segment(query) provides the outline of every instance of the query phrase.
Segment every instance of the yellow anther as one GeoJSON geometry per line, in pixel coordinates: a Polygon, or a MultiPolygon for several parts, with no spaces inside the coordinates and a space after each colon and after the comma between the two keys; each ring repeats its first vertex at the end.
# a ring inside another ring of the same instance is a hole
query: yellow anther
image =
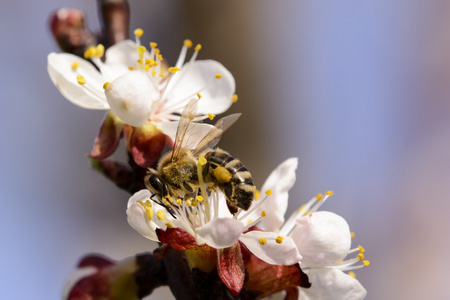
{"type": "Polygon", "coordinates": [[[255,198],[257,201],[260,197],[260,192],[256,187],[255,185],[254,189],[255,187],[255,198]]]}
{"type": "Polygon", "coordinates": [[[250,218],[247,223],[249,224],[253,222],[250,218]]]}
{"type": "Polygon", "coordinates": [[[355,233],[354,232],[350,232],[350,235],[352,239],[355,237],[355,233]]]}
{"type": "Polygon", "coordinates": [[[196,196],[196,200],[201,203],[202,203],[204,199],[203,198],[201,195],[197,195],[199,196],[196,196]]]}
{"type": "Polygon", "coordinates": [[[148,66],[149,64],[152,68],[153,65],[154,67],[156,63],[157,66],[157,62],[152,58],[153,59],[146,59],[146,61],[145,61],[148,66]]]}
{"type": "Polygon", "coordinates": [[[221,183],[229,183],[232,177],[230,172],[225,168],[221,166],[215,168],[213,172],[215,178],[221,183]]]}
{"type": "Polygon", "coordinates": [[[157,59],[161,61],[163,60],[163,57],[160,53],[158,56],[157,54],[157,59]]]}
{"type": "Polygon", "coordinates": [[[184,41],[184,46],[188,47],[186,48],[191,48],[193,45],[192,41],[188,39],[187,39],[185,40],[184,41]]]}
{"type": "Polygon", "coordinates": [[[105,82],[103,86],[103,89],[106,89],[110,83],[111,82],[105,82]]]}
{"type": "Polygon", "coordinates": [[[195,51],[197,51],[197,52],[201,50],[202,47],[201,44],[197,44],[195,47],[195,51]]]}
{"type": "Polygon", "coordinates": [[[283,241],[284,237],[280,236],[279,235],[276,239],[276,243],[281,244],[283,241]]]}
{"type": "Polygon", "coordinates": [[[238,101],[238,95],[236,94],[234,94],[231,99],[232,102],[235,103],[238,101]]]}
{"type": "Polygon", "coordinates": [[[134,66],[129,66],[128,68],[129,70],[133,70],[134,68],[134,66]]]}
{"type": "Polygon", "coordinates": [[[203,96],[199,93],[197,93],[198,98],[201,99],[202,97],[203,96]]]}
{"type": "Polygon", "coordinates": [[[153,76],[157,75],[157,71],[155,70],[154,70],[151,72],[153,76]]]}
{"type": "Polygon", "coordinates": [[[218,73],[216,75],[215,73],[215,78],[218,79],[220,79],[222,76],[222,74],[218,73]]]}
{"type": "Polygon", "coordinates": [[[187,206],[191,206],[192,203],[190,199],[187,199],[185,202],[187,206]]]}
{"type": "Polygon", "coordinates": [[[331,197],[333,194],[334,193],[330,190],[331,191],[327,191],[326,194],[327,195],[331,197]]]}
{"type": "Polygon", "coordinates": [[[149,71],[150,67],[149,65],[145,65],[144,69],[146,70],[144,71],[149,71]]]}
{"type": "Polygon", "coordinates": [[[360,261],[364,259],[364,254],[361,253],[357,255],[357,256],[360,261]]]}
{"type": "Polygon", "coordinates": [[[347,273],[349,274],[348,275],[351,277],[356,278],[356,274],[352,271],[351,271],[347,273]]]}
{"type": "Polygon", "coordinates": [[[140,200],[136,202],[138,203],[144,208],[147,219],[150,220],[153,218],[153,209],[151,204],[149,200],[148,200],[144,203],[140,200]]]}
{"type": "Polygon", "coordinates": [[[160,72],[159,76],[162,77],[164,77],[164,73],[162,72],[160,72]]]}
{"type": "Polygon", "coordinates": [[[323,197],[324,196],[320,193],[319,192],[316,196],[316,201],[320,201],[323,197]]]}
{"type": "Polygon", "coordinates": [[[363,248],[360,244],[358,247],[360,253],[364,253],[365,251],[364,246],[363,248]]]}
{"type": "Polygon", "coordinates": [[[173,228],[172,224],[171,224],[168,222],[165,223],[165,224],[167,228],[173,228]]]}
{"type": "Polygon", "coordinates": [[[267,196],[269,196],[273,193],[272,192],[271,190],[267,190],[266,193],[267,196]]]}
{"type": "Polygon", "coordinates": [[[159,55],[160,53],[160,49],[156,48],[155,47],[153,51],[154,55],[159,55]]]}
{"type": "Polygon", "coordinates": [[[363,262],[364,266],[366,267],[370,265],[370,261],[366,260],[364,261],[363,262]]]}
{"type": "Polygon", "coordinates": [[[266,242],[266,239],[261,237],[259,240],[260,244],[262,245],[266,244],[267,240],[266,242]]]}
{"type": "Polygon", "coordinates": [[[176,202],[177,204],[181,206],[182,204],[182,200],[181,199],[177,199],[176,202]]]}
{"type": "Polygon", "coordinates": [[[83,85],[86,83],[86,79],[81,75],[77,75],[76,79],[77,79],[78,84],[83,85]]]}
{"type": "Polygon", "coordinates": [[[194,207],[195,207],[199,204],[198,203],[195,199],[191,201],[193,202],[190,204],[194,207]]]}
{"type": "Polygon", "coordinates": [[[76,61],[74,62],[73,62],[72,66],[71,66],[73,70],[75,70],[79,67],[79,63],[80,62],[76,61]]]}
{"type": "Polygon", "coordinates": [[[93,46],[89,47],[84,53],[84,57],[85,59],[89,59],[93,56],[95,56],[96,50],[97,49],[93,46]]]}
{"type": "Polygon", "coordinates": [[[150,42],[150,47],[152,48],[156,48],[158,44],[155,42],[150,42]]]}
{"type": "Polygon", "coordinates": [[[134,34],[136,37],[140,37],[142,36],[144,32],[141,28],[138,28],[134,30],[134,34]]]}
{"type": "Polygon", "coordinates": [[[180,69],[177,67],[169,67],[169,72],[173,73],[173,74],[179,71],[180,69]]]}
{"type": "Polygon", "coordinates": [[[206,158],[204,156],[200,156],[198,161],[199,165],[204,166],[207,162],[206,158]]]}
{"type": "Polygon", "coordinates": [[[95,57],[100,58],[104,55],[105,49],[105,48],[102,44],[98,44],[96,48],[95,49],[95,57]]]}
{"type": "Polygon", "coordinates": [[[266,217],[267,214],[266,211],[262,211],[261,216],[262,217],[266,217]]]}
{"type": "Polygon", "coordinates": [[[146,47],[144,46],[141,46],[137,47],[137,52],[141,55],[143,55],[146,51],[146,47]]]}
{"type": "Polygon", "coordinates": [[[159,220],[164,221],[165,219],[165,212],[161,210],[158,210],[157,212],[157,216],[159,220]]]}
{"type": "Polygon", "coordinates": [[[211,113],[208,113],[208,116],[210,120],[213,120],[216,115],[211,113]]]}

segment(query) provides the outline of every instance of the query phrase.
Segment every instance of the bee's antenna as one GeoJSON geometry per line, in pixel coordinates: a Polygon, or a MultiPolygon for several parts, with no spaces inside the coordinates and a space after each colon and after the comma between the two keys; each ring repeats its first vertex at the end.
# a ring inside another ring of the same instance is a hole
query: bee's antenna
{"type": "Polygon", "coordinates": [[[162,206],[170,213],[173,218],[177,219],[177,218],[174,213],[173,209],[169,206],[163,203],[158,197],[155,200],[154,197],[158,195],[156,194],[152,194],[150,198],[152,200],[158,204],[162,206]]]}

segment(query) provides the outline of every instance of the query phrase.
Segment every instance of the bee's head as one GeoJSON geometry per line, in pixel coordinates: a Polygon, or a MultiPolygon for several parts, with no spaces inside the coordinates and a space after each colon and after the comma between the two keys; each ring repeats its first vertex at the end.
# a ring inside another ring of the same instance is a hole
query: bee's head
{"type": "Polygon", "coordinates": [[[165,190],[165,185],[157,174],[153,169],[150,169],[144,179],[145,184],[146,186],[152,193],[157,195],[160,199],[164,196],[165,190]]]}

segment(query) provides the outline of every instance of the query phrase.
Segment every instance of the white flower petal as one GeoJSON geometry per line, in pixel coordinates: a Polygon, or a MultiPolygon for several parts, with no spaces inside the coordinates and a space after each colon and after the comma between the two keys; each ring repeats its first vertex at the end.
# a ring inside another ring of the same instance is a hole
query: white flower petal
{"type": "Polygon", "coordinates": [[[150,200],[151,195],[152,195],[150,191],[146,189],[142,189],[134,194],[130,197],[127,204],[127,208],[129,208],[138,201],[140,201],[144,202],[148,200],[150,200]]]}
{"type": "Polygon", "coordinates": [[[169,111],[171,108],[176,108],[175,112],[181,113],[184,107],[183,103],[187,103],[188,100],[200,93],[202,97],[198,104],[198,114],[209,114],[207,113],[220,114],[227,110],[232,104],[231,98],[235,92],[235,81],[232,75],[223,65],[216,61],[210,60],[201,60],[188,63],[183,66],[180,71],[175,74],[171,80],[167,88],[165,97],[168,101],[165,105],[169,111]],[[222,74],[220,79],[215,78],[215,74],[222,74]]]}
{"type": "Polygon", "coordinates": [[[268,231],[278,232],[284,221],[284,215],[286,211],[289,197],[288,193],[294,184],[296,179],[295,171],[296,171],[298,164],[298,158],[290,158],[283,162],[274,170],[272,172],[266,180],[261,189],[261,194],[260,199],[253,201],[252,205],[258,205],[258,203],[265,195],[264,193],[268,190],[272,190],[272,193],[252,214],[245,218],[244,223],[249,219],[254,220],[258,218],[264,210],[266,212],[266,216],[257,224],[258,228],[268,231]]]}
{"type": "Polygon", "coordinates": [[[127,219],[130,226],[137,231],[142,235],[147,238],[154,241],[159,241],[155,231],[158,227],[154,222],[147,220],[144,208],[140,204],[136,204],[131,205],[126,211],[128,217],[127,219]]]}
{"type": "Polygon", "coordinates": [[[205,243],[214,248],[219,249],[226,248],[231,246],[235,244],[238,240],[242,232],[244,226],[241,222],[233,218],[215,218],[203,226],[195,229],[196,234],[196,238],[197,244],[201,244],[205,243]]]}
{"type": "Polygon", "coordinates": [[[270,264],[292,265],[300,261],[302,258],[293,240],[289,237],[284,237],[283,241],[279,245],[275,240],[278,236],[275,232],[251,231],[242,235],[239,240],[256,256],[261,259],[270,264]],[[265,238],[266,243],[261,245],[260,238],[265,238]]]}
{"type": "MultiPolygon", "coordinates": [[[[183,140],[184,143],[183,148],[191,149],[195,149],[198,144],[206,135],[213,127],[211,124],[196,123],[189,131],[189,135],[188,139],[183,140]]],[[[174,121],[172,122],[166,121],[161,123],[161,129],[164,134],[168,136],[174,141],[176,134],[179,121],[174,121]]]]}
{"type": "Polygon", "coordinates": [[[113,111],[121,120],[130,125],[137,127],[144,125],[147,121],[154,100],[158,99],[159,95],[159,91],[156,87],[154,83],[144,71],[131,71],[111,82],[106,88],[105,92],[107,100],[113,111]]]}
{"type": "Polygon", "coordinates": [[[294,240],[303,258],[301,265],[309,267],[322,267],[334,262],[339,261],[345,258],[350,250],[351,240],[349,227],[345,219],[338,215],[331,212],[323,211],[319,211],[310,215],[297,218],[297,225],[292,232],[291,236],[294,240]]]}
{"type": "Polygon", "coordinates": [[[103,92],[103,86],[104,82],[102,75],[87,61],[71,54],[61,53],[50,53],[48,56],[48,72],[52,81],[61,93],[65,97],[74,104],[87,109],[110,109],[103,92]],[[81,75],[86,79],[86,83],[84,85],[80,85],[77,81],[77,75],[81,75]],[[75,71],[72,67],[74,62],[78,62],[79,66],[75,71]]]}
{"type": "Polygon", "coordinates": [[[359,281],[337,269],[333,268],[329,269],[325,268],[323,269],[313,269],[305,271],[307,274],[311,283],[311,287],[307,289],[300,289],[300,299],[305,300],[360,300],[364,299],[367,293],[363,286],[359,282],[359,281]]]}
{"type": "Polygon", "coordinates": [[[105,64],[119,64],[127,67],[131,65],[134,66],[139,57],[137,50],[137,45],[134,41],[130,40],[124,40],[113,45],[106,50],[105,55],[105,64]]]}

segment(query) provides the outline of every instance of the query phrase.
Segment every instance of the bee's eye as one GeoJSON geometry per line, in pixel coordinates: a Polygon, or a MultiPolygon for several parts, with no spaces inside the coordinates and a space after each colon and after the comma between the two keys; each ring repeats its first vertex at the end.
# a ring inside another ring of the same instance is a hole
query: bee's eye
{"type": "Polygon", "coordinates": [[[161,194],[163,190],[163,184],[160,179],[157,175],[154,174],[150,176],[148,180],[149,185],[153,188],[153,190],[159,194],[161,194]]]}

